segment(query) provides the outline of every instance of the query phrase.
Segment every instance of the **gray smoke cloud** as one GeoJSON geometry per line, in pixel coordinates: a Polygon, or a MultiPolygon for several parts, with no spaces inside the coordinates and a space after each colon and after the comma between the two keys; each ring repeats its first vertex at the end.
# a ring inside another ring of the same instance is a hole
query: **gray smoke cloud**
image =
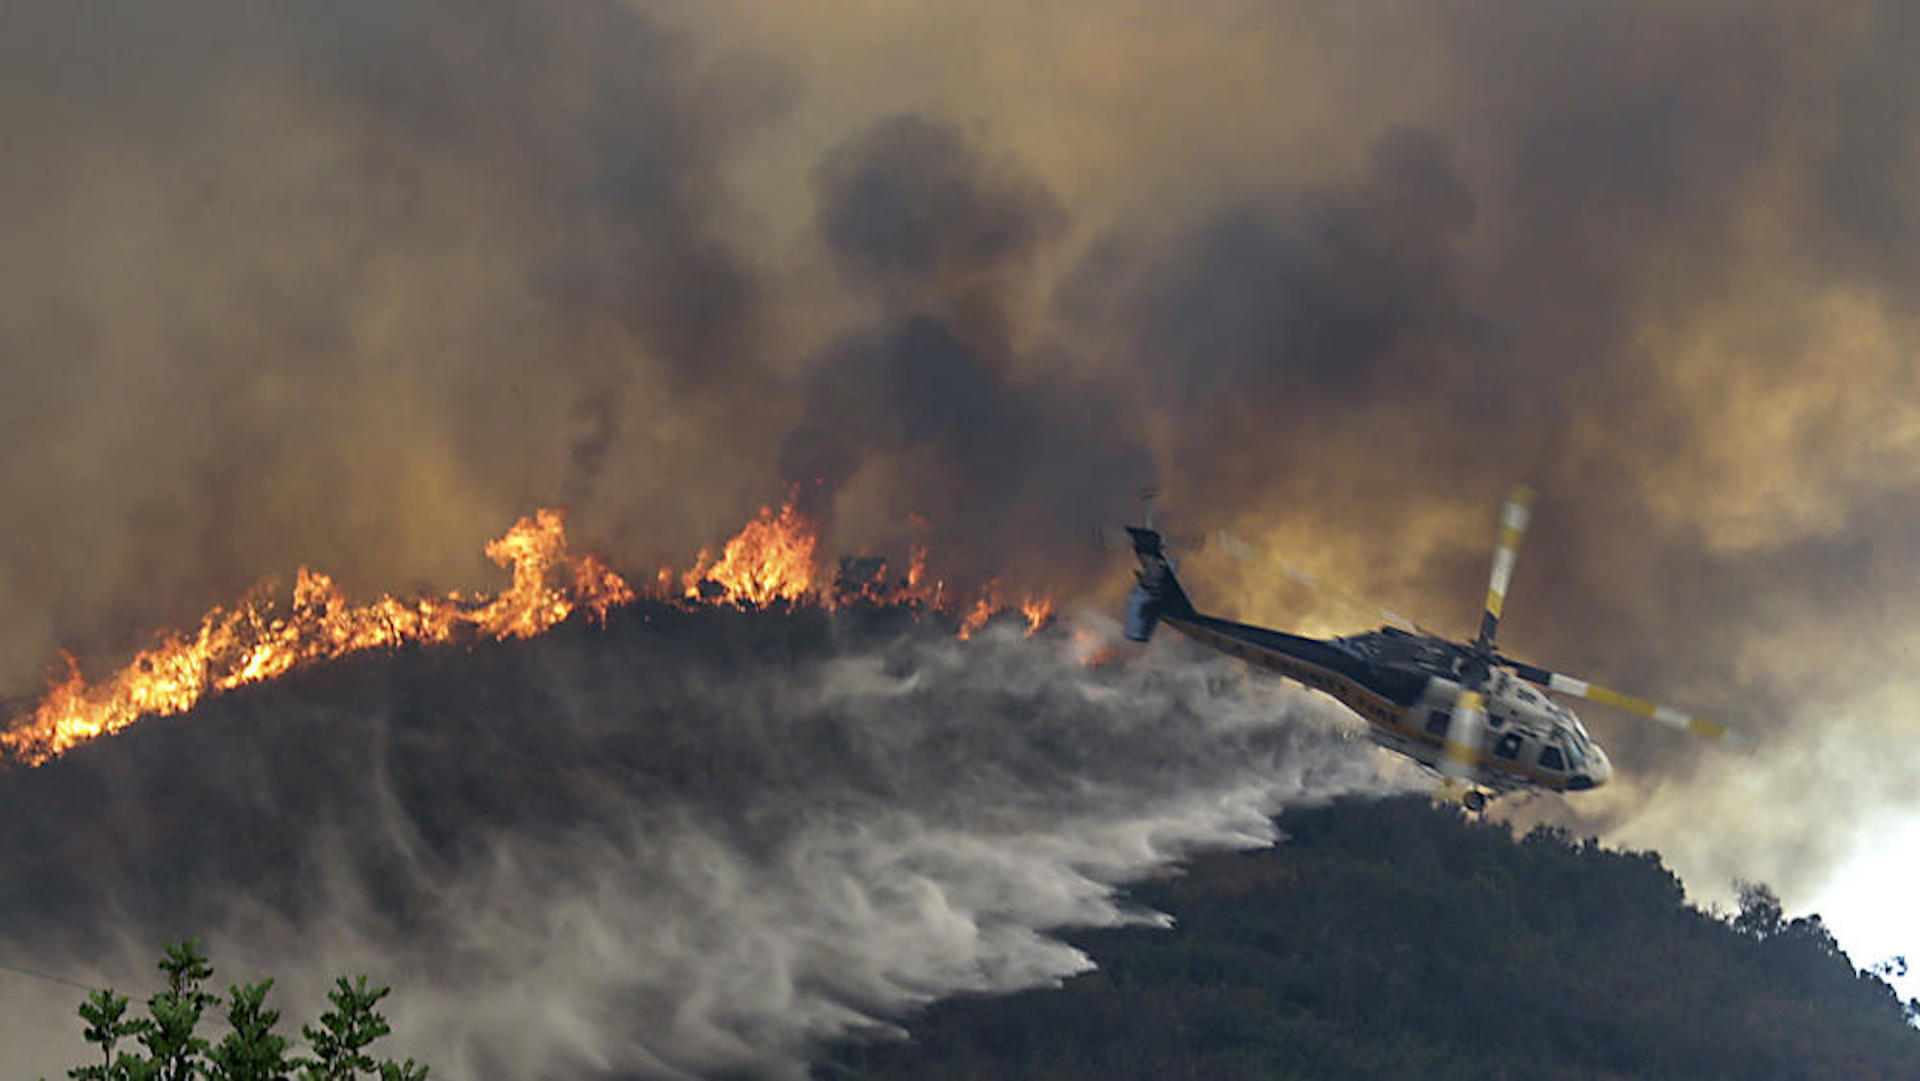
{"type": "MultiPolygon", "coordinates": [[[[0,847],[12,865],[0,903],[0,959],[45,971],[143,989],[160,939],[200,932],[228,979],[273,972],[292,1002],[309,1006],[334,972],[366,970],[395,985],[393,1046],[459,1078],[804,1076],[807,1051],[835,1035],[882,1032],[905,1009],[957,991],[1004,991],[1052,983],[1090,964],[1048,929],[1160,920],[1116,901],[1113,885],[1155,871],[1193,847],[1270,843],[1270,814],[1282,804],[1403,786],[1312,701],[1167,643],[1107,668],[1081,663],[1115,628],[1106,620],[1032,640],[1001,624],[965,643],[897,615],[864,627],[856,616],[659,613],[520,645],[370,659],[216,702],[33,771],[0,776],[0,847]]],[[[81,1055],[69,993],[12,975],[0,983],[9,1070],[52,1075],[81,1055]]]]}

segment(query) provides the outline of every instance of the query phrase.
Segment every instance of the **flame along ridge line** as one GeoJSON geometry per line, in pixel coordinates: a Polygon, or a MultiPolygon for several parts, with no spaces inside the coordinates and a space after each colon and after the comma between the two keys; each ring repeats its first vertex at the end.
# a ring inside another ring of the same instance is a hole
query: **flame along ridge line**
{"type": "MultiPolygon", "coordinates": [[[[285,606],[260,585],[235,605],[210,608],[194,632],[165,631],[111,676],[90,684],[73,653],[61,651],[66,673],[51,680],[36,706],[0,730],[0,765],[39,766],[80,744],[118,732],[144,718],[178,715],[211,694],[259,683],[357,653],[412,644],[468,644],[538,636],[581,612],[603,623],[611,611],[643,599],[691,608],[725,606],[749,609],[804,605],[833,608],[858,604],[907,607],[956,614],[959,638],[966,639],[1007,606],[996,581],[988,581],[967,606],[941,582],[927,582],[925,548],[915,546],[906,577],[895,581],[879,557],[845,558],[830,590],[818,585],[818,535],[790,502],[777,512],[766,506],[713,557],[704,549],[683,576],[662,567],[654,588],[640,592],[599,556],[569,552],[562,511],[537,509],[484,548],[489,559],[512,573],[512,583],[498,594],[424,596],[405,600],[386,594],[367,604],[352,604],[329,575],[300,567],[285,606]]],[[[1028,595],[1019,606],[1031,635],[1052,618],[1052,599],[1028,595]]]]}

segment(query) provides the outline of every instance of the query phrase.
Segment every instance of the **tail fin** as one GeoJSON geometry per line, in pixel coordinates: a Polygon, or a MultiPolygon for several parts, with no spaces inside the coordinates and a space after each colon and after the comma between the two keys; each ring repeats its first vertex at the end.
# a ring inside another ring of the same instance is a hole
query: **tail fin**
{"type": "Polygon", "coordinates": [[[1140,566],[1136,573],[1137,583],[1128,596],[1124,633],[1130,640],[1148,641],[1162,616],[1179,616],[1193,613],[1193,607],[1174,573],[1174,567],[1165,554],[1162,535],[1150,527],[1127,526],[1140,566]]]}

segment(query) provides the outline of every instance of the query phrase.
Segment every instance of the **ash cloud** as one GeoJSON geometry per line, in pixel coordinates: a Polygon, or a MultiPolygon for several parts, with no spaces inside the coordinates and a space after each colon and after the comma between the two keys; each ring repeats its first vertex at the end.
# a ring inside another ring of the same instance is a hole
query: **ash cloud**
{"type": "Polygon", "coordinates": [[[1920,136],[1920,87],[1902,73],[1906,58],[1920,43],[1920,14],[1905,4],[1874,5],[1865,16],[1860,50],[1847,59],[1838,76],[1834,114],[1836,136],[1822,164],[1819,186],[1826,212],[1836,224],[1836,249],[1847,254],[1850,269],[1860,268],[1873,277],[1895,277],[1911,289],[1920,271],[1914,240],[1920,237],[1920,209],[1916,209],[1911,182],[1920,165],[1915,136],[1920,136]]]}
{"type": "MultiPolygon", "coordinates": [[[[1004,625],[964,644],[904,616],[664,612],[526,643],[372,658],[212,702],[178,721],[157,721],[39,769],[0,776],[0,847],[10,862],[0,946],[10,963],[142,989],[159,939],[201,932],[225,976],[272,971],[295,1003],[311,1003],[338,969],[367,970],[394,984],[395,1048],[460,1077],[804,1075],[807,1050],[841,1033],[880,1031],[907,1008],[956,991],[1003,991],[1053,982],[1089,964],[1047,929],[1158,919],[1117,905],[1111,888],[1197,846],[1270,842],[1269,813],[1282,803],[1396,786],[1306,698],[1166,647],[1121,668],[1083,668],[1068,635],[1029,640],[1004,625]]],[[[14,1070],[52,1072],[77,1055],[66,991],[8,982],[1,1030],[14,1070]]]]}
{"type": "Polygon", "coordinates": [[[1174,398],[1180,412],[1227,409],[1235,399],[1355,402],[1435,383],[1418,366],[1452,359],[1437,351],[1410,357],[1400,347],[1422,341],[1463,346],[1465,315],[1454,278],[1452,248],[1473,221],[1473,201],[1431,132],[1398,128],[1375,141],[1364,173],[1349,187],[1316,186],[1274,206],[1252,205],[1221,209],[1133,267],[1117,265],[1111,250],[1082,269],[1062,299],[1078,321],[1118,322],[1136,345],[1135,362],[1159,399],[1174,398]]]}
{"type": "Polygon", "coordinates": [[[908,114],[886,118],[824,154],[812,177],[819,205],[818,230],[841,271],[856,284],[876,290],[896,303],[930,292],[952,294],[1030,262],[1037,248],[1064,225],[1062,207],[1044,187],[1013,163],[988,161],[955,125],[908,114]]]}
{"type": "MultiPolygon", "coordinates": [[[[802,388],[803,415],[780,449],[781,472],[803,493],[816,519],[828,519],[843,490],[864,469],[885,474],[883,516],[896,523],[924,520],[948,567],[975,581],[1006,574],[1033,586],[1062,576],[1062,556],[1084,542],[1090,525],[1117,519],[1152,468],[1125,396],[1022,355],[1011,338],[1009,300],[1040,246],[1063,227],[1058,201],[1013,161],[996,158],[952,125],[910,114],[884,118],[827,152],[814,172],[817,231],[844,277],[877,300],[879,319],[846,333],[809,362],[802,388]]],[[[1067,565],[1065,578],[1078,583],[1089,576],[1067,565]]]]}
{"type": "MultiPolygon", "coordinates": [[[[1474,201],[1432,132],[1399,127],[1374,140],[1365,169],[1347,185],[1328,184],[1213,211],[1174,235],[1139,248],[1127,237],[1152,233],[1124,226],[1097,245],[1057,295],[1062,313],[1088,337],[1119,332],[1127,377],[1149,392],[1142,407],[1177,419],[1169,463],[1178,474],[1180,501],[1225,513],[1285,486],[1290,474],[1337,468],[1342,443],[1383,438],[1365,414],[1462,416],[1507,404],[1497,384],[1501,348],[1461,297],[1455,249],[1474,220],[1474,201]]],[[[1422,430],[1427,454],[1471,455],[1461,442],[1505,441],[1497,423],[1484,423],[1459,432],[1422,430]]]]}
{"type": "Polygon", "coordinates": [[[917,517],[930,524],[917,539],[934,544],[946,566],[977,582],[1000,574],[1049,590],[1086,575],[1058,558],[1085,544],[1089,525],[1124,516],[1139,480],[1151,468],[1118,399],[1103,387],[1047,378],[1010,383],[996,365],[1008,362],[1004,343],[969,341],[953,323],[917,314],[851,334],[815,364],[805,390],[806,419],[788,438],[781,452],[782,469],[810,498],[817,513],[863,470],[879,471],[887,478],[884,516],[897,524],[917,517]]]}

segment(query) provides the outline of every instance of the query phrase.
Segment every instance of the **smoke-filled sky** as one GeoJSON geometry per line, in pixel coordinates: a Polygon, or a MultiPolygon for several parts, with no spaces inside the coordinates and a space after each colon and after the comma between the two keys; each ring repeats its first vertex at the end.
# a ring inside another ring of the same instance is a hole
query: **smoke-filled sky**
{"type": "MultiPolygon", "coordinates": [[[[837,551],[931,545],[946,571],[1116,605],[1120,568],[1087,550],[1090,527],[1131,515],[1134,491],[1156,483],[1176,530],[1228,528],[1454,633],[1474,626],[1497,499],[1517,479],[1542,489],[1502,630],[1513,654],[1723,718],[1752,738],[1745,750],[1702,749],[1599,710],[1584,711],[1622,773],[1610,789],[1526,810],[1665,853],[1702,900],[1725,899],[1735,877],[1773,882],[1793,909],[1819,904],[1873,958],[1919,947],[1867,913],[1892,882],[1910,894],[1919,803],[1920,419],[1913,368],[1920,323],[1920,12],[1902,3],[1101,3],[265,2],[191,0],[159,9],[16,0],[0,46],[0,506],[0,697],[27,700],[62,644],[94,666],[298,563],[330,569],[352,593],[488,585],[480,544],[533,505],[566,503],[581,540],[632,569],[686,561],[795,484],[837,551]]],[[[1365,623],[1202,552],[1189,561],[1196,600],[1224,614],[1315,630],[1365,623]]]]}

